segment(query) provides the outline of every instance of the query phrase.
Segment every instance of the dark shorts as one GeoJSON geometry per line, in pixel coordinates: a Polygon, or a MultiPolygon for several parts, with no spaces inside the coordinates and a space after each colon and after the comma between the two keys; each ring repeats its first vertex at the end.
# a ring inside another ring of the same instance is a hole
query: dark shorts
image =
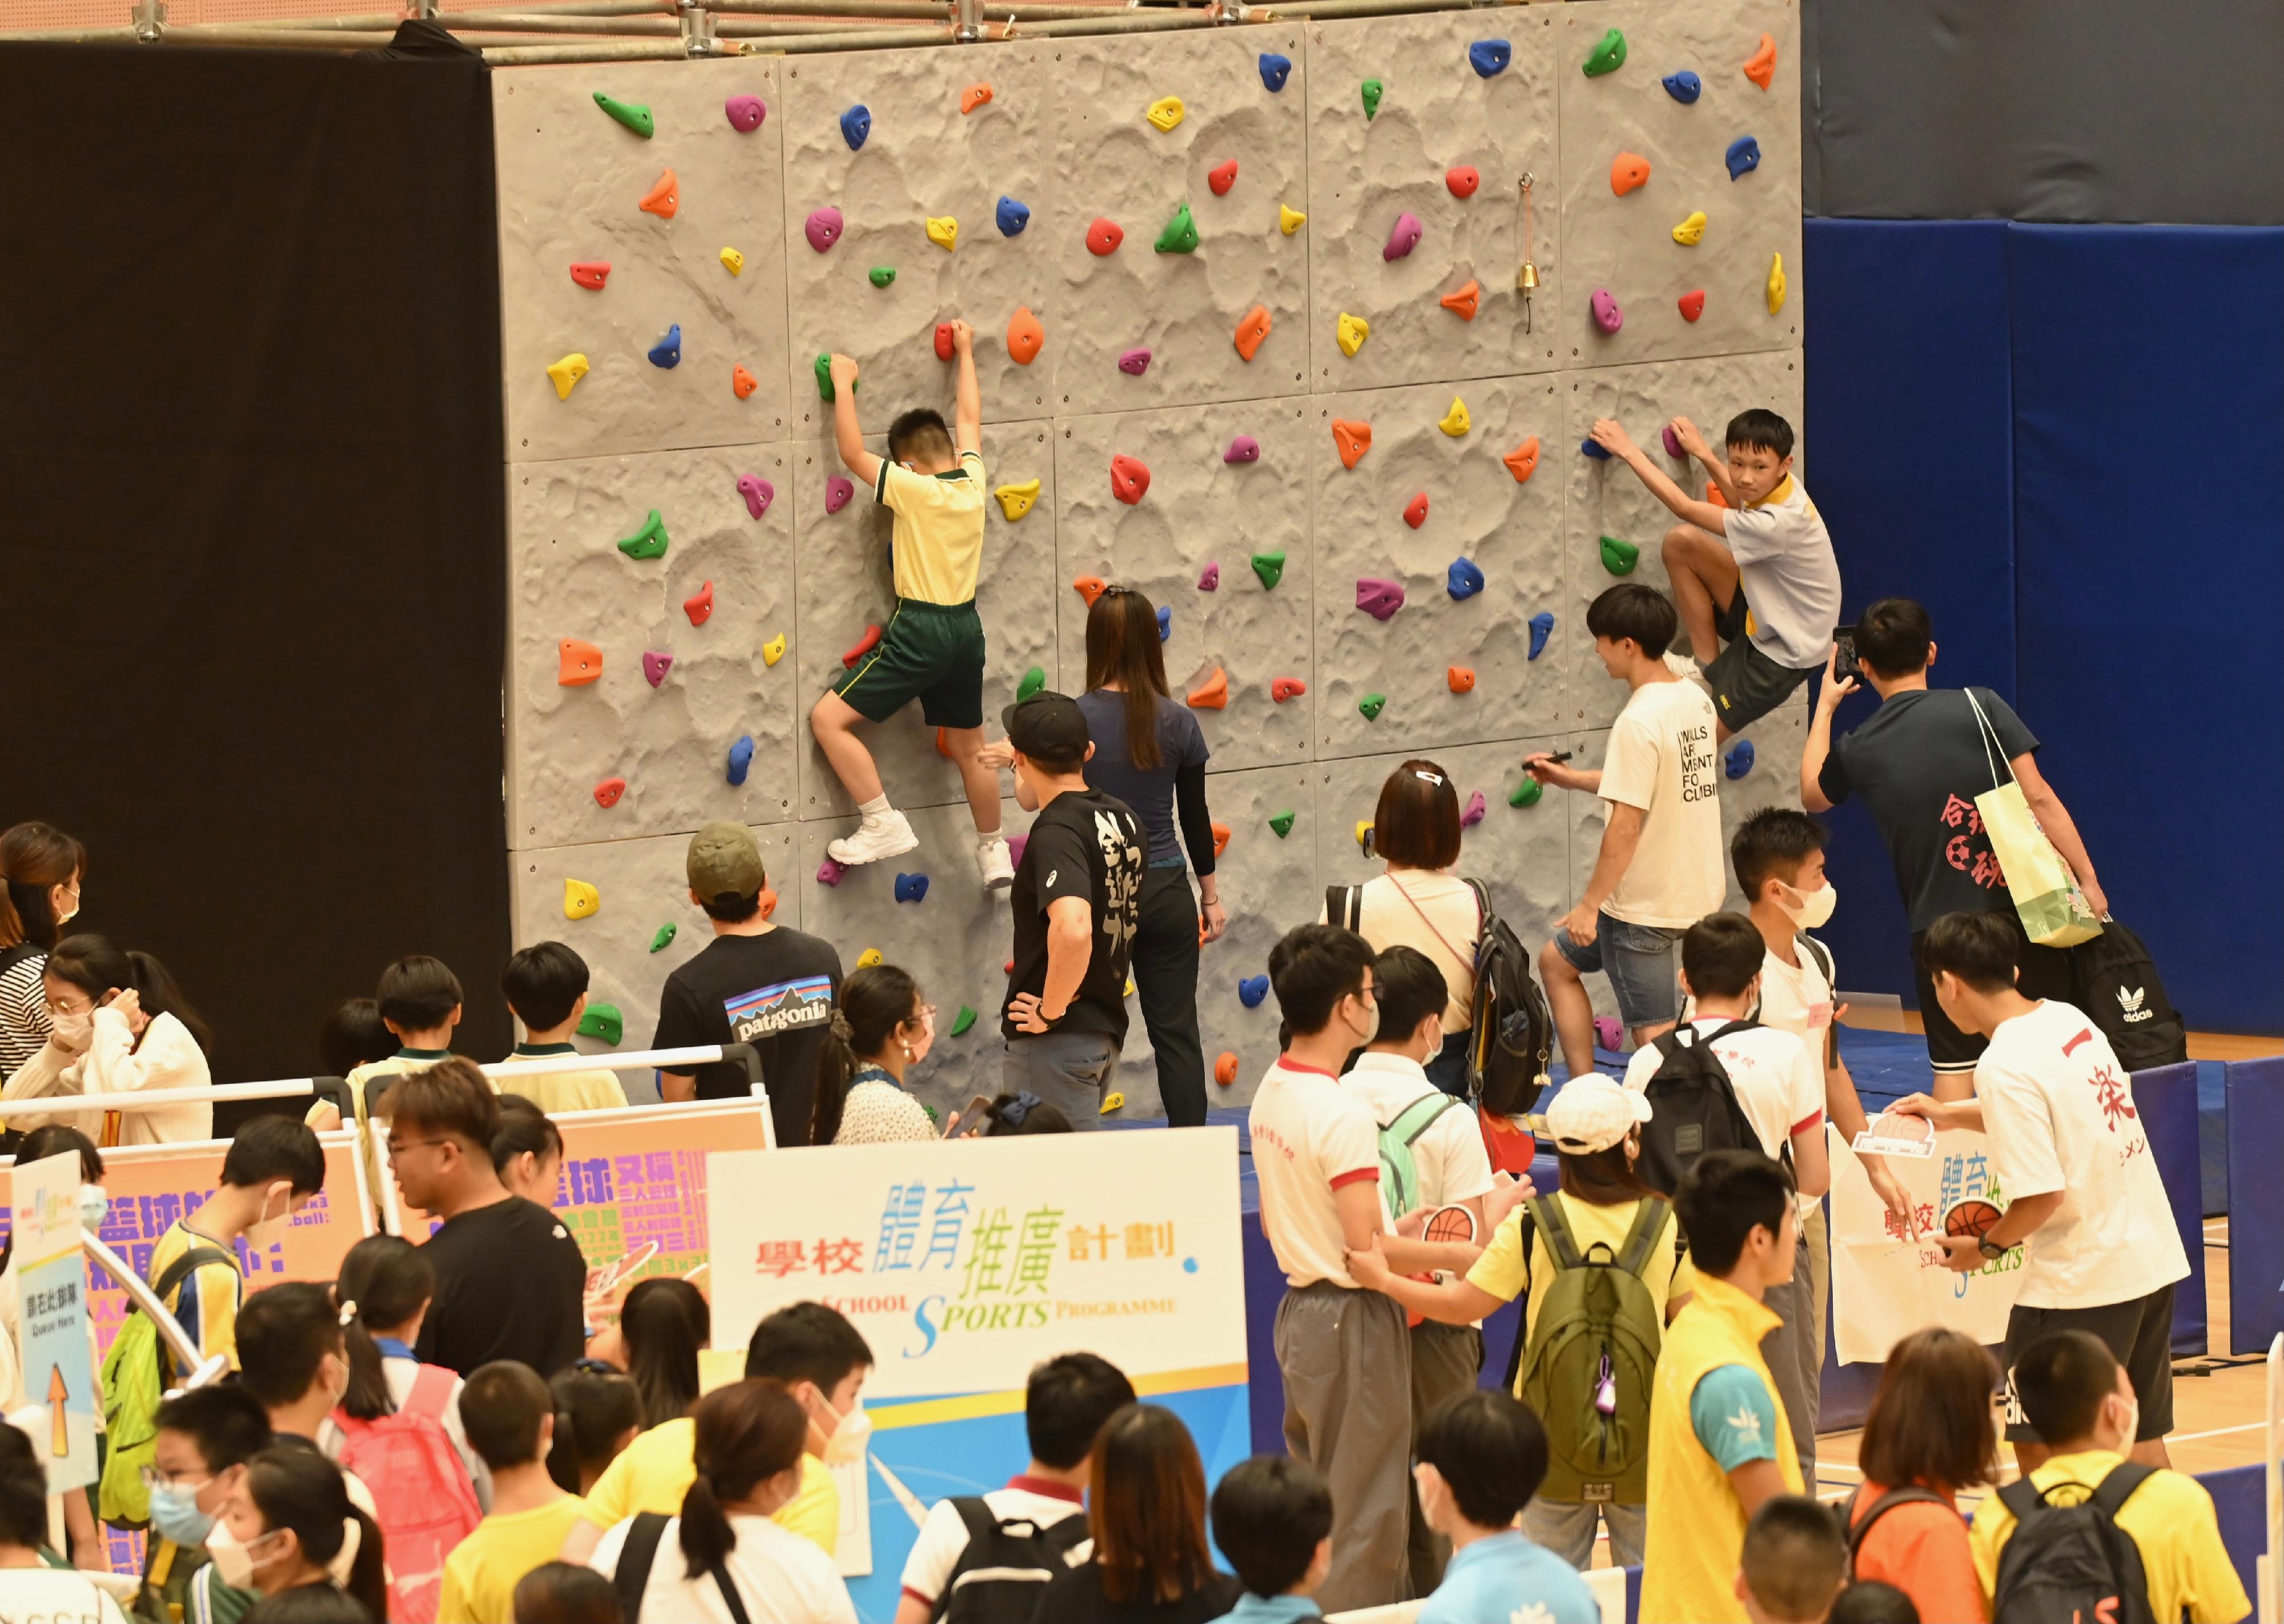
{"type": "Polygon", "coordinates": [[[915,699],[921,702],[923,720],[930,727],[968,729],[983,727],[982,683],[986,657],[985,636],[974,603],[943,605],[901,599],[878,644],[833,684],[833,691],[869,722],[882,722],[915,699]]]}
{"type": "MultiPolygon", "coordinates": [[[[1912,936],[1914,978],[1932,1069],[1938,1074],[1971,1072],[1987,1044],[1983,1036],[1961,1031],[1943,1013],[1921,956],[1924,931],[1912,936]]],[[[2017,988],[2026,998],[2072,1001],[2076,995],[2069,951],[2030,943],[2021,925],[2019,916],[2011,906],[1993,910],[2013,925],[2016,938],[2017,988]]]]}
{"type": "Polygon", "coordinates": [[[2016,1307],[2010,1310],[2002,1358],[2006,1372],[2005,1435],[2008,1441],[2038,1441],[2017,1402],[2011,1372],[2022,1350],[2042,1335],[2062,1331],[2087,1331],[2104,1342],[2124,1368],[2139,1405],[2139,1424],[2135,1442],[2163,1438],[2174,1424],[2171,1340],[2174,1285],[2170,1284],[2146,1296],[2118,1303],[2077,1309],[2016,1307]]]}
{"type": "Polygon", "coordinates": [[[1721,652],[1700,668],[1710,690],[1718,722],[1733,734],[1775,708],[1810,677],[1810,671],[1782,666],[1756,647],[1746,634],[1748,606],[1740,585],[1717,621],[1717,629],[1724,644],[1721,652]]]}

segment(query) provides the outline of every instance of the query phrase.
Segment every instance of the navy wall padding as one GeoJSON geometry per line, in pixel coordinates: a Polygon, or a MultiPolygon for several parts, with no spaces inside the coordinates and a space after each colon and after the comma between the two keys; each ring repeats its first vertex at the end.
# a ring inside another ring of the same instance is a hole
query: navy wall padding
{"type": "Polygon", "coordinates": [[[2265,1466],[2258,1463],[2196,1474],[2196,1480],[2211,1495],[2221,1540],[2248,1597],[2257,1598],[2257,1559],[2266,1551],[2265,1466]]]}
{"type": "MultiPolygon", "coordinates": [[[[1818,293],[1806,336],[1803,478],[1831,533],[1844,585],[1843,624],[1882,596],[1908,595],[1928,605],[1936,630],[1941,680],[1986,684],[2011,699],[2014,692],[2014,515],[2005,223],[1916,223],[1809,219],[1803,223],[1803,268],[1818,293]]],[[[1834,950],[1842,988],[1894,991],[1913,1004],[1905,917],[1887,856],[1868,814],[1849,803],[1826,816],[1834,833],[1826,867],[1844,902],[1821,935],[1834,950]]],[[[1862,694],[1843,705],[1834,726],[1842,732],[1872,714],[1877,698],[1862,694]]]]}
{"type": "Polygon", "coordinates": [[[2284,427],[2284,230],[2009,226],[2014,379],[2019,709],[2044,746],[2038,761],[2080,827],[2114,910],[2142,934],[2191,1028],[2237,1032],[2284,1031],[2284,708],[2276,700],[2272,655],[2284,636],[2284,508],[2276,477],[2284,427]]]}
{"type": "Polygon", "coordinates": [[[2284,1179],[2278,1178],[2278,1148],[2284,1145],[2284,1057],[2230,1063],[2225,1068],[2230,1168],[2229,1260],[2230,1354],[2262,1354],[2284,1326],[2284,1179]]]}
{"type": "MultiPolygon", "coordinates": [[[[2172,1350],[2176,1357],[2201,1355],[2207,1352],[2206,1269],[2202,1240],[2202,1211],[2197,1065],[2193,1061],[2130,1074],[2131,1097],[2154,1157],[2190,1268],[2188,1278],[2176,1284],[2173,1301],[2172,1350]]],[[[2120,1123],[2120,1133],[2129,1130],[2130,1124],[2120,1123]]]]}

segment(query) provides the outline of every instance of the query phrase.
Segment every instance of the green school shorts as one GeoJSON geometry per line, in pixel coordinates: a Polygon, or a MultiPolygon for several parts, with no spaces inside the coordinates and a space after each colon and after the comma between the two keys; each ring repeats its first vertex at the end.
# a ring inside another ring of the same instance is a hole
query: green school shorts
{"type": "Polygon", "coordinates": [[[971,730],[983,726],[982,683],[987,641],[974,601],[952,606],[900,599],[879,644],[833,685],[833,691],[868,721],[882,722],[914,699],[919,699],[926,725],[971,730]]]}

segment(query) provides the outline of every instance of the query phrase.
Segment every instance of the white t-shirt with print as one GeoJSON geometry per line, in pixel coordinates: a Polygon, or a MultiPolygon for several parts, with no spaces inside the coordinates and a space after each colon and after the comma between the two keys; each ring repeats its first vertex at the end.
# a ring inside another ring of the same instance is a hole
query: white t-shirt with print
{"type": "Polygon", "coordinates": [[[1606,801],[1642,808],[1646,814],[1637,849],[1603,910],[1618,919],[1649,926],[1682,930],[1721,908],[1726,890],[1712,701],[1696,683],[1675,680],[1647,682],[1633,691],[1611,729],[1598,793],[1606,801]]]}
{"type": "MultiPolygon", "coordinates": [[[[1413,869],[1381,874],[1361,886],[1358,932],[1377,954],[1393,946],[1409,946],[1425,954],[1444,976],[1448,995],[1443,1026],[1447,1035],[1469,1029],[1475,952],[1481,930],[1482,910],[1466,879],[1446,873],[1413,869]]],[[[1319,923],[1333,922],[1320,905],[1319,923]]]]}
{"type": "MultiPolygon", "coordinates": [[[[1790,1138],[1821,1128],[1825,1099],[1820,1074],[1811,1081],[1803,1063],[1803,1046],[1798,1037],[1768,1026],[1754,1026],[1712,1039],[1713,1052],[1722,1063],[1740,1106],[1768,1156],[1777,1159],[1790,1138]]],[[[1623,1080],[1624,1087],[1643,1093],[1664,1058],[1654,1042],[1634,1052],[1623,1080]]],[[[1695,1017],[1685,1024],[1702,1038],[1732,1022],[1730,1017],[1695,1017]]],[[[1796,1198],[1803,1214],[1818,1206],[1821,1198],[1802,1196],[1796,1198]]]]}
{"type": "Polygon", "coordinates": [[[1828,652],[1842,605],[1842,582],[1828,531],[1797,477],[1787,477],[1762,504],[1724,513],[1725,540],[1739,566],[1741,587],[1749,613],[1748,636],[1755,646],[1779,664],[1796,670],[1820,668],[1828,652]]]}
{"type": "Polygon", "coordinates": [[[1834,994],[1815,950],[1795,936],[1795,946],[1798,964],[1787,964],[1772,950],[1764,956],[1761,1004],[1757,1019],[1765,1026],[1789,1034],[1801,1041],[1803,1079],[1819,1100],[1825,1097],[1826,1058],[1834,1014],[1834,994]]]}
{"type": "MultiPolygon", "coordinates": [[[[736,1543],[721,1565],[739,1591],[749,1624],[857,1624],[853,1605],[833,1559],[805,1536],[786,1532],[765,1517],[734,1512],[728,1518],[736,1543]]],[[[712,1574],[689,1579],[679,1545],[679,1516],[669,1519],[661,1535],[640,1602],[643,1618],[681,1624],[735,1624],[734,1617],[712,1574]]],[[[612,1578],[634,1522],[630,1518],[606,1533],[588,1565],[612,1578]]]]}
{"type": "MultiPolygon", "coordinates": [[[[1456,1100],[1424,1130],[1412,1146],[1418,1183],[1419,1206],[1429,1209],[1453,1205],[1488,1193],[1493,1187],[1492,1172],[1476,1115],[1465,1101],[1456,1100]]],[[[1343,1087],[1364,1101],[1380,1128],[1385,1128],[1425,1095],[1444,1097],[1420,1065],[1404,1056],[1366,1051],[1341,1080],[1343,1087]]]]}
{"type": "Polygon", "coordinates": [[[2050,1000],[1998,1026],[1975,1069],[1975,1088],[1982,1107],[1991,1167],[2009,1199],[2060,1191],[2064,1198],[2056,1213],[2028,1238],[2019,1300],[2024,1307],[2074,1309],[2119,1303],[2142,1297],[2189,1274],[2188,1262],[2146,1131],[2131,1097],[2129,1074],[2090,1019],[2069,1003],[2050,1000]]]}
{"type": "Polygon", "coordinates": [[[1335,1074],[1281,1058],[1267,1070],[1255,1095],[1248,1116],[1248,1134],[1259,1191],[1262,1226],[1291,1288],[1298,1289],[1324,1280],[1349,1289],[1359,1289],[1345,1266],[1343,1233],[1334,1202],[1334,1191],[1356,1182],[1379,1180],[1377,1123],[1361,1097],[1347,1090],[1335,1074]]]}
{"type": "MultiPolygon", "coordinates": [[[[950,1584],[955,1570],[968,1549],[969,1533],[958,1508],[948,1498],[930,1507],[902,1573],[902,1593],[932,1609],[950,1584]]],[[[1043,1530],[1074,1515],[1084,1515],[1085,1507],[1079,1489],[1027,1475],[1013,1479],[1005,1488],[985,1492],[981,1497],[995,1520],[1029,1519],[1043,1530]]]]}
{"type": "Polygon", "coordinates": [[[0,1624],[126,1624],[126,1616],[117,1601],[82,1574],[69,1570],[28,1567],[0,1570],[0,1624]]]}

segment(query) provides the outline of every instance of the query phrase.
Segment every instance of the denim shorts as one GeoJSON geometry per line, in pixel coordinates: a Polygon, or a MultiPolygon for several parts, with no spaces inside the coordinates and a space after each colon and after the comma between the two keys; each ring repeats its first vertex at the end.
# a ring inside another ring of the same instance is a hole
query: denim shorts
{"type": "Polygon", "coordinates": [[[1605,911],[1599,915],[1596,941],[1584,947],[1573,942],[1567,931],[1558,930],[1552,941],[1563,958],[1583,975],[1601,970],[1608,975],[1622,1022],[1630,1029],[1673,1021],[1680,1012],[1676,972],[1682,929],[1649,926],[1622,920],[1605,911]]]}

